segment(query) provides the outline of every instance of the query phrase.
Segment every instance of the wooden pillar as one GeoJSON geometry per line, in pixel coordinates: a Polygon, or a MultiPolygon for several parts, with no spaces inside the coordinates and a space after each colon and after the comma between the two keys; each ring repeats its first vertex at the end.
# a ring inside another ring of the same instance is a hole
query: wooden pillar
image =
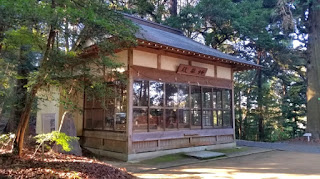
{"type": "Polygon", "coordinates": [[[231,99],[231,108],[232,124],[233,130],[234,140],[234,142],[236,138],[235,131],[236,127],[235,126],[235,112],[234,97],[234,69],[231,69],[231,76],[232,84],[231,99]]]}
{"type": "Polygon", "coordinates": [[[161,54],[157,54],[157,69],[161,70],[161,54]]]}
{"type": "Polygon", "coordinates": [[[217,78],[217,72],[218,74],[217,69],[217,65],[214,65],[214,77],[217,78]]]}
{"type": "Polygon", "coordinates": [[[127,118],[126,133],[128,138],[127,143],[127,154],[131,154],[133,152],[132,145],[132,139],[133,121],[133,109],[132,111],[133,103],[133,93],[132,95],[133,87],[133,82],[131,66],[133,65],[133,49],[128,49],[128,76],[127,95],[127,118]]]}

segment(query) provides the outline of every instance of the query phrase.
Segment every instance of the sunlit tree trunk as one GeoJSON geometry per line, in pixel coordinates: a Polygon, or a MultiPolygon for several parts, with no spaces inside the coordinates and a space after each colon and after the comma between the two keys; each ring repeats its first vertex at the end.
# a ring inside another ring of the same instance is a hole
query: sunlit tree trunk
{"type": "Polygon", "coordinates": [[[33,102],[34,102],[36,95],[38,89],[34,88],[31,93],[29,97],[28,95],[25,105],[25,107],[21,115],[20,121],[18,127],[17,134],[16,143],[18,146],[18,153],[20,157],[21,157],[23,153],[24,139],[25,133],[28,125],[31,112],[33,102]]]}
{"type": "Polygon", "coordinates": [[[307,97],[307,131],[312,133],[314,138],[319,139],[320,135],[320,99],[319,101],[320,95],[320,10],[319,6],[320,4],[320,0],[314,0],[310,3],[309,10],[309,15],[308,19],[309,25],[308,54],[307,75],[308,80],[307,97]]]}

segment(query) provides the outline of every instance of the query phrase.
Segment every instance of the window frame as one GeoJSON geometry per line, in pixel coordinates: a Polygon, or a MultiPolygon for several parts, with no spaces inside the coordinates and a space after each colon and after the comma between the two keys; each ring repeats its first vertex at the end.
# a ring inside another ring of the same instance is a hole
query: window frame
{"type": "Polygon", "coordinates": [[[127,128],[128,116],[127,112],[128,106],[128,101],[127,96],[128,92],[127,90],[127,86],[122,84],[117,84],[117,81],[110,83],[110,88],[114,88],[113,89],[117,95],[120,89],[120,97],[115,95],[112,98],[104,96],[102,100],[104,101],[99,103],[99,107],[95,107],[96,101],[94,100],[100,100],[97,98],[93,97],[93,100],[90,100],[91,105],[91,108],[87,107],[87,103],[89,100],[87,100],[87,96],[86,92],[84,92],[83,97],[84,97],[83,106],[83,128],[86,130],[107,131],[126,132],[127,128]],[[106,105],[106,101],[110,99],[110,100],[113,100],[113,108],[114,114],[111,116],[113,116],[112,127],[108,128],[106,128],[106,114],[107,114],[106,110],[108,110],[107,106],[106,105]],[[100,128],[93,128],[93,121],[94,121],[92,113],[93,110],[103,110],[102,127],[100,128]],[[126,113],[126,119],[124,124],[123,125],[125,126],[124,129],[117,129],[117,123],[116,119],[118,113],[126,113]],[[123,112],[117,110],[117,102],[119,102],[120,107],[126,106],[126,110],[123,112]],[[87,118],[86,116],[87,110],[90,110],[91,116],[91,118],[87,118]],[[91,126],[90,128],[86,127],[88,126],[87,121],[89,119],[91,119],[91,126]],[[123,104],[121,101],[123,97],[125,97],[125,101],[123,104]]]}
{"type": "Polygon", "coordinates": [[[168,131],[176,130],[197,129],[209,129],[230,128],[234,128],[233,123],[232,100],[232,89],[228,89],[220,88],[209,86],[198,86],[200,89],[200,108],[195,108],[191,106],[192,101],[191,90],[192,86],[197,86],[183,83],[168,83],[161,81],[154,80],[134,79],[133,84],[137,81],[148,81],[148,106],[132,106],[132,109],[147,109],[148,112],[147,117],[147,130],[143,131],[137,131],[133,130],[134,133],[145,132],[168,131]],[[177,105],[171,106],[167,106],[166,102],[167,102],[166,90],[167,84],[171,84],[175,85],[177,89],[178,94],[179,86],[182,85],[187,86],[188,92],[188,107],[184,107],[182,108],[177,105]],[[150,106],[150,84],[153,82],[163,83],[163,95],[162,99],[163,101],[162,106],[150,106]],[[158,109],[162,110],[162,129],[150,129],[150,110],[158,109]],[[166,120],[167,110],[174,110],[176,114],[176,126],[173,128],[167,128],[166,120]],[[189,112],[189,120],[188,122],[189,128],[180,128],[179,124],[180,120],[179,116],[180,114],[179,110],[185,110],[189,112]],[[205,88],[211,91],[210,95],[211,107],[205,108],[203,106],[204,96],[203,89],[205,88]],[[192,125],[192,116],[194,111],[200,112],[200,126],[192,125]],[[223,95],[224,91],[228,91],[229,95],[229,109],[225,109],[224,106],[223,95]],[[209,117],[211,120],[211,125],[205,126],[204,116],[204,111],[210,111],[210,116],[209,117]],[[224,111],[229,111],[230,115],[230,124],[226,126],[225,125],[224,115],[224,111]],[[216,113],[217,121],[217,125],[215,125],[214,117],[214,113],[216,113]],[[216,99],[215,97],[216,105],[215,107],[213,103],[214,101],[213,96],[215,92],[216,99]],[[220,92],[220,100],[218,97],[217,92],[220,92]],[[218,100],[221,105],[221,107],[218,107],[218,100]]]}

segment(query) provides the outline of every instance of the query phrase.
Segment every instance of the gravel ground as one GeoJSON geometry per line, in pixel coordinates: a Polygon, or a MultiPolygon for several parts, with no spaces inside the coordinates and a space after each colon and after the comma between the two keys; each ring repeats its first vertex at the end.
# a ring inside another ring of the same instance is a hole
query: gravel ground
{"type": "Polygon", "coordinates": [[[287,151],[299,152],[310,153],[320,153],[320,144],[315,145],[311,145],[306,142],[307,143],[301,143],[303,142],[298,143],[287,141],[289,142],[277,142],[273,143],[269,142],[257,142],[253,141],[237,140],[237,142],[236,142],[238,146],[245,146],[256,147],[272,149],[287,151]]]}

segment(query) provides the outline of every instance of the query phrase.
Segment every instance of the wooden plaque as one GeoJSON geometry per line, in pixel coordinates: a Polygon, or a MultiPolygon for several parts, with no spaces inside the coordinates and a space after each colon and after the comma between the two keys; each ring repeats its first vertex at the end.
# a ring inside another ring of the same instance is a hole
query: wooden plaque
{"type": "Polygon", "coordinates": [[[199,67],[193,66],[188,65],[180,64],[177,71],[178,74],[192,75],[195,76],[205,76],[208,69],[206,68],[199,67]]]}

